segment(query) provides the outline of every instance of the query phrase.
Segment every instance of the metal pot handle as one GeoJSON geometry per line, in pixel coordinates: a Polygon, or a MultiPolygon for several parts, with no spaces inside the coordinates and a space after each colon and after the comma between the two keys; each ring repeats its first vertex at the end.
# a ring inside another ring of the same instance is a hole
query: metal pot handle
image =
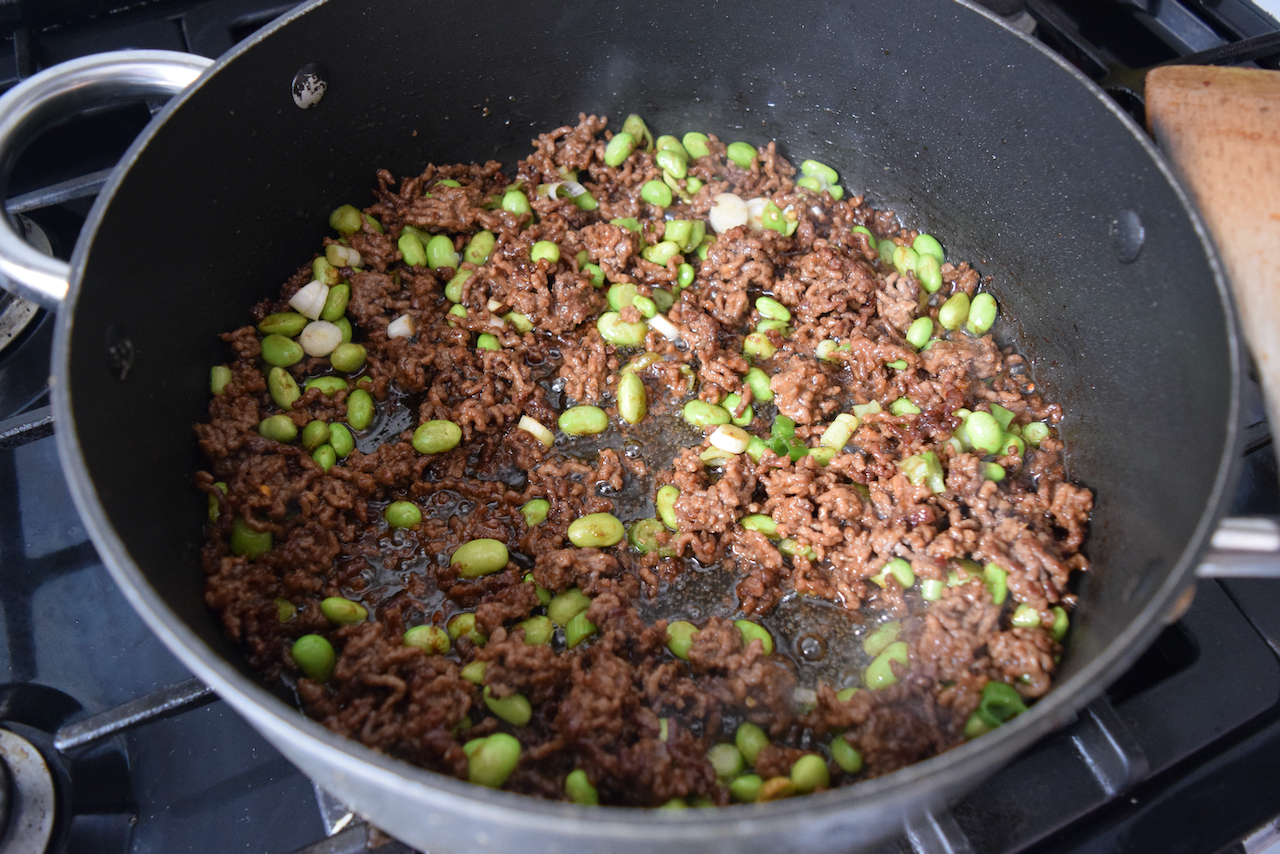
{"type": "Polygon", "coordinates": [[[1210,549],[1203,557],[1196,571],[1197,577],[1280,578],[1280,520],[1270,517],[1230,517],[1222,519],[1212,537],[1210,549]]]}
{"type": "MultiPolygon", "coordinates": [[[[27,79],[0,97],[0,198],[5,195],[11,170],[19,154],[38,134],[60,120],[86,109],[157,95],[171,96],[188,87],[213,61],[197,55],[157,50],[137,50],[102,53],[61,63],[27,79]]],[[[14,229],[7,216],[0,216],[0,287],[49,308],[56,308],[67,294],[71,269],[66,262],[42,254],[25,243],[14,229]]]]}

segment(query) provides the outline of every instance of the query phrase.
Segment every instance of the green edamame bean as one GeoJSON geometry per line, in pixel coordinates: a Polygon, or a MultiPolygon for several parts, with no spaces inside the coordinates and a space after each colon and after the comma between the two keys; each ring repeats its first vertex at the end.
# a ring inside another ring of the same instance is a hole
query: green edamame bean
{"type": "Polygon", "coordinates": [[[1065,635],[1069,627],[1070,621],[1069,616],[1065,609],[1060,606],[1055,606],[1050,610],[1054,617],[1054,622],[1051,631],[1052,636],[1055,641],[1060,641],[1065,635]]]}
{"type": "Polygon", "coordinates": [[[522,726],[527,725],[532,715],[532,709],[529,700],[521,694],[514,694],[500,698],[492,696],[490,687],[486,686],[483,692],[484,702],[493,714],[502,720],[515,726],[522,726]]]}
{"type": "Polygon", "coordinates": [[[483,333],[478,336],[476,344],[477,349],[481,349],[493,351],[498,351],[502,349],[500,341],[493,335],[489,333],[483,333]]]}
{"type": "Polygon", "coordinates": [[[321,613],[331,622],[340,625],[346,625],[358,623],[364,621],[368,615],[367,608],[359,603],[340,597],[327,597],[320,604],[321,613]]]}
{"type": "Polygon", "coordinates": [[[480,646],[487,642],[488,637],[477,630],[475,614],[470,612],[466,612],[453,615],[447,622],[446,627],[448,635],[453,641],[461,637],[465,637],[475,645],[480,646]]]}
{"type": "Polygon", "coordinates": [[[692,284],[696,276],[696,272],[693,266],[687,263],[683,263],[677,266],[677,283],[680,288],[686,288],[692,284]]]}
{"type": "Polygon", "coordinates": [[[338,284],[330,287],[319,319],[333,323],[344,316],[350,297],[350,286],[346,284],[338,284]]]}
{"type": "Polygon", "coordinates": [[[939,264],[945,262],[945,253],[939,241],[934,237],[926,233],[922,233],[917,236],[913,242],[913,249],[921,256],[929,256],[935,258],[939,264]]]}
{"type": "Polygon", "coordinates": [[[785,322],[789,322],[792,318],[791,313],[787,307],[778,301],[768,296],[762,296],[756,299],[755,306],[758,312],[764,317],[785,322]]]}
{"type": "Polygon", "coordinates": [[[666,628],[667,647],[676,657],[688,661],[688,654],[693,642],[693,637],[697,632],[697,627],[689,621],[677,620],[669,623],[666,628]]]}
{"type": "Polygon", "coordinates": [[[524,630],[524,644],[531,646],[550,644],[554,634],[554,627],[550,619],[545,616],[534,616],[517,623],[514,628],[518,628],[524,630]]]}
{"type": "Polygon", "coordinates": [[[694,399],[687,402],[682,410],[682,416],[687,423],[699,429],[731,423],[731,418],[728,412],[722,407],[698,399],[694,399]]]}
{"type": "Polygon", "coordinates": [[[446,235],[434,235],[426,245],[425,252],[427,266],[433,269],[446,268],[457,268],[460,262],[460,258],[454,247],[452,238],[446,235]]]}
{"type": "Polygon", "coordinates": [[[390,503],[384,510],[384,518],[390,527],[397,528],[410,528],[422,522],[422,511],[412,502],[403,500],[390,503]]]}
{"type": "Polygon", "coordinates": [[[737,729],[735,735],[735,744],[747,762],[754,766],[759,753],[763,748],[769,744],[769,739],[766,733],[757,725],[746,720],[737,729]]]}
{"type": "Polygon", "coordinates": [[[772,539],[778,538],[778,530],[777,523],[769,516],[761,514],[755,514],[746,516],[739,520],[739,524],[744,528],[748,530],[759,532],[772,539]]]}
{"type": "Polygon", "coordinates": [[[816,178],[824,184],[830,185],[838,183],[838,175],[836,171],[827,165],[815,160],[807,159],[801,163],[801,173],[806,176],[811,176],[816,178]]]}
{"type": "Polygon", "coordinates": [[[606,292],[606,298],[611,310],[620,312],[626,306],[631,305],[637,294],[636,284],[630,283],[613,283],[606,292]]]}
{"type": "Polygon", "coordinates": [[[987,454],[995,454],[1000,451],[1003,441],[1004,433],[994,416],[987,412],[979,410],[971,413],[963,422],[964,433],[968,440],[969,444],[987,454]]]}
{"type": "Polygon", "coordinates": [[[459,575],[464,578],[474,578],[492,574],[506,569],[509,559],[508,547],[499,540],[488,538],[478,538],[459,546],[450,559],[450,565],[458,568],[459,575]]]}
{"type": "Polygon", "coordinates": [[[269,531],[255,531],[243,517],[236,517],[233,521],[231,534],[229,543],[232,553],[237,556],[242,556],[252,559],[270,550],[273,544],[273,534],[269,531]]]}
{"type": "Polygon", "coordinates": [[[707,757],[719,779],[726,780],[734,778],[744,770],[745,766],[744,758],[736,745],[727,743],[717,743],[708,750],[707,757]]]}
{"type": "Polygon", "coordinates": [[[330,397],[334,396],[337,392],[345,390],[347,386],[346,380],[340,377],[329,375],[312,379],[306,383],[305,390],[309,390],[315,388],[320,390],[325,396],[330,397]]]}
{"type": "Polygon", "coordinates": [[[921,286],[928,293],[935,293],[941,288],[942,280],[940,265],[936,258],[931,255],[920,255],[916,262],[915,275],[921,286]]]}
{"type": "MultiPolygon", "coordinates": [[[[646,319],[654,317],[658,312],[658,307],[656,303],[652,298],[638,295],[633,300],[632,304],[641,315],[646,319]]],[[[656,294],[661,291],[655,291],[656,294]]]]}
{"type": "Polygon", "coordinates": [[[773,400],[774,394],[770,387],[770,377],[762,369],[754,367],[749,369],[743,380],[751,389],[754,400],[766,403],[773,400]]]}
{"type": "Polygon", "coordinates": [[[509,189],[504,193],[501,203],[502,209],[517,216],[531,213],[531,206],[527,197],[520,189],[509,189]]]}
{"type": "Polygon", "coordinates": [[[931,318],[927,317],[921,317],[915,319],[910,326],[905,337],[908,343],[917,349],[922,349],[928,342],[933,332],[933,323],[931,318]]]}
{"type": "Polygon", "coordinates": [[[867,667],[864,673],[864,681],[870,689],[880,689],[896,683],[899,679],[892,670],[891,662],[898,662],[904,669],[909,665],[908,648],[907,642],[895,641],[887,646],[867,667]]]}
{"type": "Polygon", "coordinates": [[[629,424],[636,424],[643,420],[647,412],[647,392],[643,381],[634,372],[624,371],[619,378],[617,393],[617,403],[619,416],[629,424]]]}
{"type": "Polygon", "coordinates": [[[352,205],[344,204],[334,210],[330,215],[328,222],[330,226],[345,236],[361,229],[362,213],[352,205]]]}
{"type": "Polygon", "coordinates": [[[634,549],[643,554],[656,552],[665,557],[675,556],[675,552],[667,545],[662,544],[658,536],[665,530],[662,522],[655,518],[647,518],[633,522],[628,533],[628,540],[634,549]]]}
{"type": "Polygon", "coordinates": [[[416,428],[412,438],[412,445],[417,452],[423,454],[433,454],[442,453],[457,447],[461,440],[462,434],[461,428],[453,422],[446,420],[432,420],[423,423],[416,428]]]}
{"type": "Polygon", "coordinates": [[[226,365],[216,365],[211,368],[210,381],[210,386],[212,394],[217,395],[221,394],[233,377],[232,371],[226,365]]]}
{"type": "Polygon", "coordinates": [[[317,682],[326,683],[332,676],[336,662],[336,653],[328,640],[321,636],[309,633],[297,639],[291,647],[291,655],[305,677],[317,682]]]}
{"type": "Polygon", "coordinates": [[[841,735],[836,735],[832,740],[830,747],[833,759],[843,772],[850,774],[854,774],[861,770],[863,763],[863,758],[859,751],[855,748],[841,735]]]}
{"type": "Polygon", "coordinates": [[[263,360],[271,365],[283,368],[294,364],[301,360],[305,354],[300,344],[279,334],[272,334],[266,336],[261,343],[261,352],[263,360]]]}
{"type": "Polygon", "coordinates": [[[684,148],[691,158],[698,158],[710,155],[709,144],[709,139],[707,135],[700,132],[688,132],[682,137],[681,141],[684,148]]]}
{"type": "MultiPolygon", "coordinates": [[[[686,177],[688,170],[688,156],[682,148],[667,148],[657,151],[655,155],[655,162],[658,167],[673,178],[678,180],[686,177]]],[[[677,140],[675,145],[680,145],[677,140]]]]}
{"type": "Polygon", "coordinates": [[[487,662],[481,661],[474,661],[460,669],[459,675],[463,678],[472,683],[478,685],[483,685],[487,662]]]}
{"type": "Polygon", "coordinates": [[[591,783],[585,771],[581,769],[575,769],[566,776],[565,785],[565,791],[572,802],[581,805],[595,806],[599,804],[599,796],[597,790],[591,783]]]}
{"type": "Polygon", "coordinates": [[[983,471],[983,475],[986,480],[990,480],[994,482],[999,482],[1003,480],[1007,474],[1006,468],[996,463],[992,462],[984,464],[983,471]]]}
{"type": "Polygon", "coordinates": [[[610,224],[616,226],[624,228],[638,234],[641,232],[641,227],[638,219],[634,217],[623,217],[610,220],[610,224]]]}
{"type": "Polygon", "coordinates": [[[899,275],[905,276],[909,273],[914,274],[918,261],[918,255],[912,247],[900,246],[896,246],[893,251],[892,260],[892,264],[899,275]]]}
{"type": "Polygon", "coordinates": [[[568,435],[577,436],[599,434],[608,429],[608,417],[602,408],[591,405],[577,405],[566,410],[559,416],[558,423],[559,429],[568,435]]]}
{"type": "Polygon", "coordinates": [[[597,328],[601,336],[605,341],[618,347],[642,346],[648,333],[648,325],[642,322],[636,322],[632,323],[623,321],[618,312],[603,312],[597,321],[597,328]]]}
{"type": "Polygon", "coordinates": [[[904,590],[912,587],[915,582],[915,574],[909,562],[901,558],[896,558],[891,560],[884,566],[882,571],[892,576],[904,590]]]}
{"type": "Polygon", "coordinates": [[[462,302],[463,288],[467,280],[474,274],[474,270],[459,270],[450,280],[447,284],[444,290],[445,295],[448,300],[456,304],[462,302]]]}
{"type": "Polygon", "coordinates": [[[963,292],[958,292],[949,297],[939,309],[938,318],[939,323],[944,329],[951,330],[957,329],[967,320],[970,308],[970,300],[967,294],[963,292]]]}
{"type": "Polygon", "coordinates": [[[533,330],[533,324],[527,316],[518,312],[512,311],[503,316],[503,320],[511,324],[516,330],[522,334],[533,330]]]}
{"type": "Polygon", "coordinates": [[[339,283],[341,280],[340,274],[336,268],[328,262],[324,256],[319,256],[312,261],[313,279],[331,287],[339,283]]]}
{"type": "Polygon", "coordinates": [[[496,237],[491,231],[481,230],[472,237],[463,253],[463,260],[479,266],[485,263],[490,255],[496,243],[496,237]]]}
{"type": "Polygon", "coordinates": [[[976,295],[973,299],[968,313],[966,329],[976,335],[985,334],[993,325],[997,315],[997,303],[991,294],[984,292],[976,295]]]}
{"type": "Polygon", "coordinates": [[[405,632],[403,638],[404,645],[420,648],[429,655],[444,655],[449,652],[451,645],[448,633],[437,626],[421,625],[411,628],[405,632]]]}
{"type": "Polygon", "coordinates": [[[545,606],[550,603],[552,596],[550,592],[537,584],[532,571],[526,573],[522,580],[523,582],[534,586],[536,598],[540,606],[545,606]]]}
{"type": "Polygon", "coordinates": [[[727,146],[726,153],[727,158],[738,166],[743,169],[750,169],[752,162],[756,159],[757,153],[755,147],[748,143],[739,141],[731,143],[727,146]]]}
{"type": "Polygon", "coordinates": [[[340,423],[328,424],[329,434],[328,443],[332,448],[337,458],[346,458],[354,449],[354,439],[346,425],[340,423]]]}
{"type": "Polygon", "coordinates": [[[425,249],[421,240],[417,234],[406,229],[401,234],[397,240],[397,247],[405,264],[414,267],[425,266],[427,262],[425,249]]]}
{"type": "Polygon", "coordinates": [[[530,251],[530,258],[533,264],[545,259],[549,264],[554,264],[558,262],[560,258],[560,250],[557,244],[552,241],[546,240],[540,240],[533,245],[530,251]]]}
{"type": "Polygon", "coordinates": [[[896,621],[888,621],[875,628],[862,642],[862,646],[865,652],[873,657],[878,655],[882,652],[891,644],[897,640],[901,630],[901,624],[896,621]]]}
{"type": "Polygon", "coordinates": [[[314,461],[327,473],[337,461],[337,455],[331,445],[326,443],[320,446],[313,451],[311,456],[314,461]]]}
{"type": "Polygon", "coordinates": [[[277,334],[289,338],[297,337],[311,320],[297,312],[281,312],[266,316],[258,325],[259,331],[266,335],[277,334]]]}
{"type": "Polygon", "coordinates": [[[922,598],[928,601],[939,601],[945,591],[946,583],[939,579],[925,579],[921,581],[920,590],[922,598]]]}
{"type": "Polygon", "coordinates": [[[671,260],[679,255],[681,251],[679,245],[673,241],[664,240],[658,243],[645,247],[640,253],[643,258],[662,267],[666,267],[671,260]]]}
{"type": "Polygon", "coordinates": [[[367,358],[367,351],[362,345],[351,343],[341,343],[330,355],[330,362],[334,369],[348,374],[357,372],[365,365],[367,358]]]}
{"type": "Polygon", "coordinates": [[[893,256],[898,247],[892,239],[886,238],[879,241],[876,247],[880,262],[891,266],[893,262],[893,256]]]}
{"type": "Polygon", "coordinates": [[[471,783],[495,789],[501,788],[518,764],[521,753],[521,744],[516,738],[506,733],[498,732],[487,737],[468,758],[468,778],[471,783]]]}
{"type": "Polygon", "coordinates": [[[590,606],[592,600],[577,587],[572,587],[553,597],[547,607],[547,615],[554,624],[565,626],[575,616],[586,611],[590,606]]]}
{"type": "Polygon", "coordinates": [[[357,388],[350,393],[346,399],[346,420],[351,429],[361,431],[367,428],[373,419],[374,409],[373,397],[364,388],[357,388]]]}
{"type": "Polygon", "coordinates": [[[738,777],[729,782],[729,790],[732,797],[736,800],[743,803],[752,803],[756,802],[763,787],[763,779],[757,774],[746,774],[738,777]]]}
{"type": "Polygon", "coordinates": [[[342,343],[350,343],[352,339],[352,327],[349,319],[342,317],[332,322],[338,327],[340,331],[342,343]]]}
{"type": "Polygon", "coordinates": [[[756,360],[766,360],[772,357],[777,351],[777,347],[773,344],[768,335],[761,332],[752,332],[745,337],[743,345],[743,354],[749,358],[756,360]]]}
{"type": "Polygon", "coordinates": [[[833,339],[822,339],[815,347],[814,353],[816,358],[826,361],[833,362],[839,361],[835,355],[834,355],[840,346],[838,342],[833,339]]]}
{"type": "Polygon", "coordinates": [[[830,784],[829,770],[824,759],[820,756],[813,754],[807,754],[797,759],[793,765],[790,774],[791,780],[798,792],[803,793],[808,793],[820,788],[829,788],[830,784]]]}
{"type": "Polygon", "coordinates": [[[785,338],[788,337],[790,332],[788,324],[784,321],[766,318],[759,321],[756,327],[756,331],[761,333],[771,331],[776,331],[785,338]]]}
{"type": "Polygon", "coordinates": [[[727,396],[720,405],[729,413],[732,424],[739,427],[748,427],[754,419],[754,408],[748,404],[739,417],[734,415],[741,404],[741,396],[735,393],[727,396]]]}
{"type": "Polygon", "coordinates": [[[565,634],[566,646],[570,649],[575,648],[589,637],[595,635],[598,630],[596,625],[588,620],[586,612],[574,615],[565,626],[565,634]]]}
{"type": "Polygon", "coordinates": [[[292,442],[298,435],[297,427],[289,416],[282,414],[277,414],[264,419],[259,423],[258,430],[259,434],[269,439],[285,444],[292,442]]]}
{"type": "Polygon", "coordinates": [[[542,499],[532,499],[521,507],[521,513],[528,528],[540,524],[546,520],[550,507],[549,501],[542,499]]]}
{"type": "Polygon", "coordinates": [[[772,655],[775,648],[774,641],[770,632],[764,627],[751,621],[743,619],[734,621],[734,625],[738,628],[743,637],[744,645],[749,645],[752,640],[760,640],[765,655],[772,655]]]}
{"type": "Polygon", "coordinates": [[[274,601],[277,607],[277,613],[278,621],[282,623],[286,623],[292,620],[296,616],[297,608],[293,603],[282,597],[277,597],[274,601]]]}
{"type": "Polygon", "coordinates": [[[1050,428],[1042,422],[1033,422],[1028,424],[1023,428],[1022,435],[1023,439],[1028,443],[1037,447],[1049,436],[1050,428]]]}
{"type": "Polygon", "coordinates": [[[575,519],[568,527],[567,535],[572,544],[579,547],[595,547],[600,548],[609,547],[621,542],[626,532],[621,521],[610,513],[593,513],[575,519]]]}
{"type": "Polygon", "coordinates": [[[674,531],[678,529],[677,520],[674,506],[680,495],[679,487],[669,484],[658,489],[655,498],[655,506],[659,517],[667,528],[674,531]]]}
{"type": "Polygon", "coordinates": [[[619,167],[636,148],[636,138],[631,134],[624,131],[612,137],[606,145],[604,157],[605,163],[610,167],[619,167]]]}
{"type": "Polygon", "coordinates": [[[330,427],[325,421],[317,419],[307,423],[301,432],[302,446],[311,452],[328,442],[330,437],[330,427]]]}
{"type": "Polygon", "coordinates": [[[784,538],[779,543],[779,550],[785,555],[792,557],[803,557],[808,560],[812,561],[816,559],[816,554],[810,545],[802,545],[799,541],[792,538],[784,538]]]}
{"type": "Polygon", "coordinates": [[[592,263],[588,263],[580,268],[582,272],[586,274],[594,287],[598,288],[603,287],[605,280],[605,276],[603,270],[599,265],[592,263]]]}
{"type": "Polygon", "coordinates": [[[303,395],[292,375],[281,367],[273,367],[266,375],[266,387],[271,394],[271,399],[283,410],[292,410],[294,402],[303,395]]]}
{"type": "Polygon", "coordinates": [[[1014,626],[1025,628],[1035,628],[1041,625],[1041,616],[1039,611],[1027,603],[1022,603],[1017,606],[1010,620],[1014,626]]]}

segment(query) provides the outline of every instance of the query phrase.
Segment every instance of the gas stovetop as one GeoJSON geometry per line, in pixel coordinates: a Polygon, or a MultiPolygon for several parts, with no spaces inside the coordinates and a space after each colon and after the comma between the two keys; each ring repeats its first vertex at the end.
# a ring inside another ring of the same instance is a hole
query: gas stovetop
{"type": "MultiPolygon", "coordinates": [[[[52,334],[52,315],[0,299],[0,573],[3,578],[0,707],[0,820],[7,823],[0,850],[58,852],[354,852],[366,849],[371,831],[316,788],[230,709],[192,678],[136,616],[103,567],[76,515],[59,469],[46,390],[52,334]]],[[[1143,658],[1070,726],[1043,741],[949,810],[919,822],[880,851],[906,854],[1049,852],[1261,851],[1280,811],[1280,581],[1201,581],[1185,617],[1165,631],[1143,658]]],[[[0,28],[8,40],[0,64],[0,90],[60,60],[124,47],[184,50],[214,58],[291,6],[270,0],[159,0],[130,4],[115,0],[0,0],[0,28]]],[[[989,4],[1025,32],[1032,32],[1099,81],[1118,67],[1136,68],[1273,32],[1277,22],[1242,0],[990,0],[989,4]]],[[[140,103],[79,117],[47,135],[16,163],[6,207],[57,254],[67,257],[104,176],[151,116],[140,103]]],[[[1280,514],[1276,462],[1256,385],[1246,404],[1246,456],[1232,514],[1280,514]]],[[[1255,64],[1275,69],[1276,56],[1260,56],[1255,64]]],[[[391,842],[382,852],[407,850],[391,842]]]]}

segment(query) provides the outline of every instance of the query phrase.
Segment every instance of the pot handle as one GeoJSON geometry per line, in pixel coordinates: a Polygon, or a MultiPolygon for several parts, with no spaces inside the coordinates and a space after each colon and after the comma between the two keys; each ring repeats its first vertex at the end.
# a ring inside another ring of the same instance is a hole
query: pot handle
{"type": "MultiPolygon", "coordinates": [[[[171,96],[188,87],[213,61],[198,55],[156,50],[136,50],[102,53],[64,62],[30,77],[0,97],[0,198],[5,195],[11,170],[19,154],[38,134],[58,121],[83,110],[155,95],[171,96]]],[[[0,216],[0,287],[49,308],[56,308],[67,295],[71,267],[64,261],[44,255],[22,241],[7,216],[0,216]]]]}
{"type": "Polygon", "coordinates": [[[1222,520],[1212,537],[1210,548],[1195,571],[1198,577],[1271,578],[1280,579],[1280,520],[1270,517],[1230,517],[1222,520]]]}

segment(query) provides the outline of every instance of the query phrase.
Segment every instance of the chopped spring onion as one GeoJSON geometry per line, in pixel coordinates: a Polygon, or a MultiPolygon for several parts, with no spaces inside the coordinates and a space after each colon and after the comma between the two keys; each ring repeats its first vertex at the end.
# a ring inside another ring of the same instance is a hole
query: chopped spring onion
{"type": "Polygon", "coordinates": [[[733,454],[740,454],[746,451],[752,437],[742,428],[729,424],[720,426],[710,435],[710,443],[715,447],[733,454]]]}
{"type": "Polygon", "coordinates": [[[294,294],[289,301],[291,307],[310,320],[318,320],[327,300],[329,287],[318,281],[312,281],[294,294]]]}
{"type": "Polygon", "coordinates": [[[522,415],[517,425],[517,427],[530,433],[542,443],[546,448],[550,448],[554,443],[554,434],[547,428],[536,420],[526,415],[522,415]]]}

